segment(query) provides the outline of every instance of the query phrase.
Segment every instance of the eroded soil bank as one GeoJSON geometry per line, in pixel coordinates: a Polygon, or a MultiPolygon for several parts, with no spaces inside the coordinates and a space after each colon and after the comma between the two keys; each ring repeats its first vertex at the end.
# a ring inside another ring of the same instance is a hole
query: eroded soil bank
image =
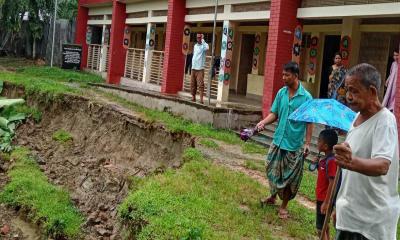
{"type": "MultiPolygon", "coordinates": [[[[84,226],[85,239],[121,239],[117,218],[117,206],[128,194],[129,180],[132,176],[144,176],[150,173],[159,172],[169,168],[176,168],[181,166],[182,162],[181,157],[184,149],[194,144],[193,138],[188,134],[170,132],[161,125],[146,120],[140,115],[123,109],[116,105],[99,102],[83,97],[66,95],[61,99],[46,101],[44,97],[33,94],[26,97],[28,105],[37,107],[43,114],[40,123],[29,121],[18,128],[16,144],[28,147],[32,152],[41,168],[52,183],[66,188],[70,193],[75,206],[82,212],[86,219],[84,226]],[[63,143],[53,140],[53,133],[62,129],[71,134],[73,140],[63,143]]],[[[3,97],[14,98],[25,96],[24,89],[10,84],[4,84],[3,97]]],[[[6,181],[5,176],[5,171],[0,172],[2,182],[6,181]]]]}

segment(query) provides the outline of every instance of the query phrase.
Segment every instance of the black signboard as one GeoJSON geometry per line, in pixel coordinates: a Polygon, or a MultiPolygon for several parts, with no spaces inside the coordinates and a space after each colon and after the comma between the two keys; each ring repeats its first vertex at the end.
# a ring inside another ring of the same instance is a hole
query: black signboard
{"type": "Polygon", "coordinates": [[[69,69],[80,70],[82,55],[82,47],[81,45],[67,44],[63,44],[62,49],[62,68],[65,69],[69,69]]]}

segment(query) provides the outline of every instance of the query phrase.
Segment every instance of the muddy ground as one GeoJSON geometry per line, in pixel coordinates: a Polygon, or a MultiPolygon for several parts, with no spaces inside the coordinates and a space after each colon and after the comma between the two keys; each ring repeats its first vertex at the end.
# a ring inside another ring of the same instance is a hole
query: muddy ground
{"type": "MultiPolygon", "coordinates": [[[[65,187],[70,193],[74,203],[87,219],[84,226],[85,239],[121,239],[120,230],[117,221],[117,207],[128,194],[129,178],[133,176],[144,176],[150,173],[161,172],[168,168],[179,168],[182,163],[181,157],[184,149],[194,144],[191,136],[184,133],[173,133],[166,130],[163,126],[146,121],[141,116],[112,104],[105,104],[82,97],[72,96],[65,96],[63,100],[48,103],[44,103],[34,97],[28,97],[27,101],[29,105],[37,106],[43,113],[42,121],[37,124],[30,120],[18,128],[16,144],[28,147],[41,168],[53,184],[65,187]],[[74,140],[63,143],[58,142],[53,139],[53,133],[61,129],[68,131],[74,140]]],[[[3,92],[5,96],[13,98],[23,95],[23,90],[8,85],[3,92]]],[[[15,228],[10,235],[18,234],[18,228],[15,228]]],[[[5,183],[5,170],[0,178],[5,183]]],[[[6,219],[6,215],[0,213],[0,217],[6,219]]]]}

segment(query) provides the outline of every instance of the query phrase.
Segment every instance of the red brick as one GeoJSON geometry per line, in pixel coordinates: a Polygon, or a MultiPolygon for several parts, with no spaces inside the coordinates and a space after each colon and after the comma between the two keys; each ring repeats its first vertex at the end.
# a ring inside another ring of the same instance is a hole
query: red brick
{"type": "Polygon", "coordinates": [[[112,23],[111,29],[110,44],[110,50],[109,68],[107,76],[107,82],[111,84],[120,84],[120,78],[124,75],[125,61],[126,50],[123,46],[123,40],[124,32],[126,17],[126,5],[119,1],[113,0],[112,23]]]}
{"type": "Polygon", "coordinates": [[[297,10],[300,5],[300,0],[271,0],[271,12],[269,24],[268,39],[268,43],[266,52],[267,56],[265,64],[263,99],[263,115],[266,116],[269,112],[275,96],[277,92],[283,85],[283,83],[281,75],[284,64],[291,60],[293,38],[293,34],[287,34],[282,31],[286,30],[290,30],[293,32],[298,23],[296,18],[297,14],[297,10]]]}
{"type": "Polygon", "coordinates": [[[182,90],[183,82],[183,75],[184,71],[185,57],[182,52],[182,36],[185,23],[184,20],[186,13],[186,0],[168,0],[168,13],[165,46],[164,66],[163,71],[163,80],[161,90],[162,93],[174,94],[182,90]]]}
{"type": "Polygon", "coordinates": [[[81,67],[82,69],[86,67],[87,65],[88,46],[86,43],[86,35],[88,19],[89,17],[88,12],[88,8],[87,8],[80,5],[78,7],[77,21],[76,26],[77,26],[75,38],[75,43],[78,44],[82,45],[82,58],[81,67]]]}

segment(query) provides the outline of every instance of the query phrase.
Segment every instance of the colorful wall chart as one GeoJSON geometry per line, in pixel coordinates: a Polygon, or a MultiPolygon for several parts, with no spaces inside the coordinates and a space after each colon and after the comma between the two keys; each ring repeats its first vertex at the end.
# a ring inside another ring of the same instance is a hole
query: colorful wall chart
{"type": "Polygon", "coordinates": [[[188,55],[189,51],[190,41],[191,29],[190,25],[185,25],[183,32],[182,50],[182,52],[184,55],[188,55]]]}
{"type": "Polygon", "coordinates": [[[92,36],[92,28],[91,26],[87,26],[86,37],[86,44],[91,44],[92,36]]]}
{"type": "Polygon", "coordinates": [[[308,74],[307,78],[307,82],[314,83],[315,83],[315,77],[316,73],[317,61],[318,51],[319,39],[317,36],[313,36],[311,39],[310,49],[309,58],[309,62],[307,66],[307,70],[308,74]]]}
{"type": "Polygon", "coordinates": [[[129,26],[125,26],[124,32],[123,45],[124,48],[127,49],[129,48],[131,40],[131,30],[129,26]]]}
{"type": "Polygon", "coordinates": [[[340,48],[340,52],[342,57],[342,61],[343,65],[347,67],[349,66],[349,62],[351,49],[351,40],[350,36],[343,36],[341,40],[340,48]]]}
{"type": "Polygon", "coordinates": [[[257,74],[259,73],[260,57],[260,47],[261,37],[261,33],[256,33],[255,36],[255,42],[253,52],[252,69],[252,74],[257,74]]]}
{"type": "Polygon", "coordinates": [[[303,35],[302,31],[302,27],[303,26],[299,25],[295,28],[294,34],[294,38],[292,50],[292,61],[297,62],[297,64],[300,64],[301,46],[302,44],[302,37],[303,35]]]}
{"type": "Polygon", "coordinates": [[[234,27],[233,27],[232,23],[228,21],[224,21],[223,30],[222,42],[221,51],[221,68],[220,70],[219,81],[222,82],[226,85],[228,85],[230,81],[231,77],[232,56],[233,52],[234,27]]]}

